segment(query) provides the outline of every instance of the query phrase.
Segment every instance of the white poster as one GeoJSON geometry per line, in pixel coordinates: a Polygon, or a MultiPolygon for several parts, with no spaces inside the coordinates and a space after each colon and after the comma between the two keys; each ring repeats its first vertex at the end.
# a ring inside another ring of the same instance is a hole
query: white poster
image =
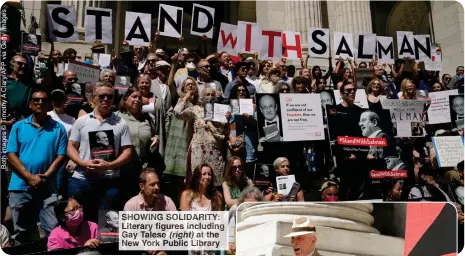
{"type": "Polygon", "coordinates": [[[345,59],[354,59],[354,52],[353,37],[352,33],[351,33],[334,32],[334,43],[335,59],[337,59],[341,57],[345,59]]]}
{"type": "Polygon", "coordinates": [[[100,77],[100,68],[97,66],[86,64],[80,62],[70,61],[67,70],[71,70],[75,72],[79,83],[85,83],[89,82],[95,85],[95,83],[99,81],[100,77]]]}
{"type": "Polygon", "coordinates": [[[393,39],[394,38],[390,37],[377,36],[376,38],[377,42],[376,48],[378,49],[376,51],[378,59],[378,63],[382,64],[383,63],[394,64],[394,48],[393,39]]]}
{"type": "Polygon", "coordinates": [[[357,60],[361,61],[365,61],[369,62],[370,61],[375,57],[376,53],[376,34],[357,34],[355,38],[355,55],[357,60]]]}
{"type": "Polygon", "coordinates": [[[413,32],[399,31],[397,31],[397,43],[398,55],[398,59],[402,59],[408,57],[412,58],[413,59],[415,58],[414,49],[413,51],[414,41],[414,37],[413,32]]]}
{"type": "Polygon", "coordinates": [[[442,57],[441,48],[437,47],[433,47],[432,50],[431,57],[432,58],[424,61],[425,69],[425,70],[430,71],[442,71],[442,57]]]}
{"type": "MultiPolygon", "coordinates": [[[[367,109],[369,108],[368,102],[366,93],[364,89],[357,89],[357,91],[355,97],[354,104],[362,108],[367,109]]],[[[341,104],[343,100],[341,95],[340,90],[334,88],[333,93],[334,91],[335,105],[341,104]]]]}
{"type": "Polygon", "coordinates": [[[165,36],[179,38],[182,36],[183,7],[180,7],[167,5],[163,4],[159,4],[158,28],[159,34],[165,36]]]}
{"type": "Polygon", "coordinates": [[[99,40],[105,44],[112,44],[112,37],[113,39],[112,30],[112,9],[98,8],[87,7],[86,11],[85,22],[85,41],[92,44],[95,40],[99,40]]]}
{"type": "Polygon", "coordinates": [[[224,51],[232,55],[237,55],[237,26],[222,22],[220,27],[219,36],[217,44],[217,52],[222,52],[224,51]]]}
{"type": "Polygon", "coordinates": [[[309,28],[308,31],[308,52],[310,57],[313,58],[328,58],[330,55],[329,44],[330,46],[330,35],[329,37],[330,32],[329,29],[321,28],[309,28]]]}
{"type": "Polygon", "coordinates": [[[270,59],[274,61],[276,61],[281,60],[283,52],[282,51],[282,39],[281,35],[282,33],[281,31],[267,30],[262,30],[261,32],[260,45],[261,45],[259,55],[259,59],[264,60],[270,59]]]}
{"type": "Polygon", "coordinates": [[[295,175],[288,175],[284,176],[280,176],[276,177],[276,181],[277,189],[278,194],[280,194],[284,196],[287,196],[289,193],[295,181],[295,175]]]}
{"type": "Polygon", "coordinates": [[[70,42],[78,40],[78,38],[75,5],[61,5],[47,4],[47,16],[49,35],[50,39],[55,42],[70,42]]]}
{"type": "Polygon", "coordinates": [[[259,53],[261,45],[260,46],[261,31],[258,23],[253,23],[241,21],[238,21],[237,30],[237,36],[238,44],[237,48],[239,52],[248,53],[259,53]]]}
{"type": "Polygon", "coordinates": [[[432,50],[430,36],[428,35],[414,35],[414,45],[415,59],[418,61],[427,61],[431,59],[431,48],[432,50]]]}
{"type": "Polygon", "coordinates": [[[125,27],[125,40],[128,41],[130,45],[135,45],[148,46],[150,42],[151,30],[151,14],[143,13],[130,12],[126,12],[125,27]]]}
{"type": "Polygon", "coordinates": [[[429,124],[450,123],[451,121],[450,112],[449,99],[449,95],[458,95],[458,91],[456,88],[455,90],[451,90],[436,92],[429,92],[429,96],[431,100],[431,104],[427,112],[428,114],[429,124]]]}
{"type": "Polygon", "coordinates": [[[286,31],[282,31],[282,45],[284,50],[283,55],[283,57],[287,58],[289,60],[300,60],[302,57],[302,55],[301,36],[299,32],[286,31]]]}
{"type": "Polygon", "coordinates": [[[110,65],[111,59],[111,55],[109,54],[105,54],[101,53],[100,55],[99,53],[98,65],[102,66],[103,67],[109,67],[110,65]]]}
{"type": "Polygon", "coordinates": [[[243,113],[250,114],[248,115],[253,116],[255,111],[254,112],[253,100],[251,99],[239,99],[239,107],[241,115],[243,113]]]}
{"type": "Polygon", "coordinates": [[[437,164],[438,162],[438,167],[456,167],[458,163],[464,160],[463,155],[464,149],[463,140],[461,136],[443,136],[439,137],[432,137],[432,140],[436,156],[437,164]]]}
{"type": "Polygon", "coordinates": [[[229,105],[223,104],[219,104],[215,103],[213,107],[213,111],[214,113],[213,117],[213,121],[224,123],[227,123],[226,114],[226,113],[230,111],[230,109],[229,105]]]}
{"type": "Polygon", "coordinates": [[[429,102],[425,100],[408,100],[386,99],[382,99],[381,102],[383,109],[386,109],[390,111],[391,120],[393,124],[394,128],[394,137],[422,137],[426,136],[425,124],[426,118],[425,104],[429,102]]]}
{"type": "Polygon", "coordinates": [[[191,35],[204,36],[211,39],[213,37],[214,20],[215,14],[215,9],[210,7],[205,6],[194,3],[193,5],[191,27],[191,35]]]}
{"type": "Polygon", "coordinates": [[[301,141],[324,140],[325,138],[323,119],[323,115],[321,106],[320,95],[318,94],[279,94],[281,106],[281,113],[283,133],[283,141],[301,141]]]}

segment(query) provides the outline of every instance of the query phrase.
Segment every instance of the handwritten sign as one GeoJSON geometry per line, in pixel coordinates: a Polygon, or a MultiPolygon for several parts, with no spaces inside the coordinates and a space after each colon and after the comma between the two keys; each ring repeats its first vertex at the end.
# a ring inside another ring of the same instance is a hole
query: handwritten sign
{"type": "Polygon", "coordinates": [[[438,163],[438,167],[455,167],[459,162],[463,161],[463,153],[464,147],[461,136],[443,136],[441,137],[432,137],[433,146],[435,151],[436,157],[438,163]]]}
{"type": "Polygon", "coordinates": [[[454,90],[443,91],[437,92],[432,92],[428,94],[431,100],[431,104],[427,112],[428,114],[429,124],[451,123],[449,100],[449,95],[458,95],[458,90],[456,89],[454,90]]]}
{"type": "Polygon", "coordinates": [[[79,83],[85,83],[89,82],[93,84],[97,83],[99,80],[100,75],[100,71],[99,67],[87,64],[82,63],[80,62],[70,61],[68,66],[68,70],[72,70],[72,71],[76,72],[77,77],[79,83]]]}
{"type": "Polygon", "coordinates": [[[425,106],[429,102],[425,100],[404,100],[382,99],[381,102],[383,109],[386,109],[390,111],[391,120],[393,124],[395,132],[394,131],[394,136],[399,137],[423,137],[426,135],[426,131],[424,127],[426,119],[425,106]]]}
{"type": "Polygon", "coordinates": [[[300,141],[323,140],[325,139],[324,130],[323,117],[320,98],[319,94],[280,94],[281,110],[283,133],[283,141],[300,141]]]}

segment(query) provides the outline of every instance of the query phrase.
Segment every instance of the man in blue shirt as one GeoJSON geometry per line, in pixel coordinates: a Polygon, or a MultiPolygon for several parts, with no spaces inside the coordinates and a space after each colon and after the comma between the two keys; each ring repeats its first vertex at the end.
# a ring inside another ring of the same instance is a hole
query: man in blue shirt
{"type": "Polygon", "coordinates": [[[47,113],[50,105],[48,95],[44,90],[36,89],[31,95],[29,106],[33,114],[27,118],[14,124],[10,133],[7,148],[8,160],[13,170],[9,186],[9,204],[14,226],[14,239],[19,244],[31,241],[33,232],[37,230],[35,217],[39,216],[42,228],[47,236],[58,224],[53,210],[54,204],[57,200],[56,191],[56,171],[63,163],[66,154],[67,134],[63,125],[53,120],[47,113]]]}

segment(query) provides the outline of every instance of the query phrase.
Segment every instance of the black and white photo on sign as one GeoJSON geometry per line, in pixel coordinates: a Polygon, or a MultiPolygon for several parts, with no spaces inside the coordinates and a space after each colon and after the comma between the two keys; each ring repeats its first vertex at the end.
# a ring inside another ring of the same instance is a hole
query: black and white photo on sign
{"type": "Polygon", "coordinates": [[[205,104],[204,111],[204,119],[209,121],[213,121],[213,113],[214,115],[213,110],[214,112],[213,108],[213,104],[212,102],[208,102],[205,104]]]}
{"type": "Polygon", "coordinates": [[[354,52],[353,37],[352,33],[351,33],[334,32],[334,43],[335,59],[337,59],[341,57],[345,59],[354,59],[354,52]]]}
{"type": "Polygon", "coordinates": [[[326,91],[322,91],[319,93],[322,107],[323,107],[325,110],[327,105],[333,106],[335,105],[334,92],[331,90],[324,90],[326,91]]]}
{"type": "Polygon", "coordinates": [[[413,49],[414,43],[414,37],[413,32],[405,31],[397,31],[397,39],[398,59],[408,58],[407,57],[414,59],[415,58],[415,54],[413,49]]]}
{"type": "Polygon", "coordinates": [[[239,52],[246,53],[253,53],[260,52],[260,31],[261,33],[260,27],[258,23],[254,23],[241,21],[238,21],[237,30],[237,48],[239,52]]]}
{"type": "Polygon", "coordinates": [[[355,52],[356,60],[361,61],[365,61],[369,62],[372,61],[376,54],[376,35],[374,34],[356,34],[355,41],[355,52]]]}
{"type": "Polygon", "coordinates": [[[284,49],[283,53],[283,57],[284,57],[289,60],[298,60],[302,59],[302,53],[301,36],[300,32],[287,31],[283,31],[282,34],[283,49],[284,49]]]}
{"type": "Polygon", "coordinates": [[[435,92],[430,92],[429,95],[431,102],[430,106],[427,111],[429,124],[451,123],[451,115],[450,111],[451,111],[449,99],[449,96],[454,95],[458,95],[458,89],[443,91],[435,92]]]}
{"type": "Polygon", "coordinates": [[[111,243],[118,242],[119,236],[119,211],[115,210],[99,210],[98,217],[98,226],[99,238],[105,243],[111,243]]]}
{"type": "Polygon", "coordinates": [[[257,111],[258,125],[260,141],[263,142],[274,142],[282,140],[282,129],[280,115],[280,103],[279,99],[278,94],[257,94],[257,111]]]}
{"type": "Polygon", "coordinates": [[[21,42],[21,46],[22,52],[26,53],[32,56],[37,56],[40,51],[41,53],[41,36],[39,35],[32,34],[30,33],[22,32],[21,42]]]}
{"type": "Polygon", "coordinates": [[[425,124],[427,117],[427,109],[429,102],[424,100],[405,100],[387,99],[383,99],[381,102],[383,109],[390,111],[390,114],[392,123],[396,123],[396,130],[397,132],[396,137],[423,137],[426,135],[425,124]]]}
{"type": "Polygon", "coordinates": [[[463,140],[461,136],[442,136],[440,137],[432,137],[433,146],[435,151],[436,159],[438,167],[456,167],[459,162],[463,161],[463,155],[464,147],[463,140]]]}
{"type": "Polygon", "coordinates": [[[309,56],[312,58],[328,58],[330,54],[329,46],[330,44],[330,33],[329,29],[321,28],[309,28],[308,31],[308,45],[312,47],[309,48],[309,56]]]}
{"type": "Polygon", "coordinates": [[[183,12],[183,8],[179,7],[162,4],[159,5],[158,27],[159,35],[177,38],[179,38],[182,36],[183,12]]]}
{"type": "Polygon", "coordinates": [[[230,102],[231,110],[231,114],[241,114],[240,109],[239,103],[239,99],[231,99],[230,102]]]}
{"type": "Polygon", "coordinates": [[[288,175],[284,176],[280,176],[276,177],[276,186],[278,194],[280,194],[284,196],[287,196],[289,193],[292,187],[295,182],[295,175],[288,175]]]}
{"type": "Polygon", "coordinates": [[[205,6],[194,3],[192,12],[191,33],[193,35],[201,36],[205,36],[211,39],[213,38],[214,20],[215,14],[215,9],[210,7],[205,6]]]}
{"type": "Polygon", "coordinates": [[[220,26],[219,37],[218,36],[217,47],[217,52],[222,52],[224,51],[231,55],[237,55],[238,51],[237,50],[237,26],[222,22],[220,26]]]}
{"type": "Polygon", "coordinates": [[[414,35],[414,43],[413,48],[414,46],[415,59],[421,61],[427,61],[431,59],[431,43],[430,36],[428,35],[414,35]]]}
{"type": "Polygon", "coordinates": [[[377,36],[376,38],[377,42],[377,45],[376,43],[378,61],[379,63],[383,63],[394,64],[394,46],[393,39],[394,38],[390,37],[377,36]]]}
{"type": "Polygon", "coordinates": [[[130,12],[126,12],[125,27],[125,40],[131,45],[135,45],[148,46],[150,42],[151,30],[151,14],[144,13],[130,12]]]}
{"type": "Polygon", "coordinates": [[[47,20],[49,35],[50,39],[55,42],[68,42],[77,41],[78,37],[76,19],[76,10],[74,5],[63,5],[47,4],[47,20]]]}
{"type": "MultiPolygon", "coordinates": [[[[354,104],[362,108],[367,108],[369,107],[367,99],[366,91],[363,89],[357,89],[355,97],[354,104]]],[[[335,100],[335,104],[337,105],[342,103],[342,98],[340,90],[336,89],[333,90],[335,100]]]]}
{"type": "Polygon", "coordinates": [[[226,113],[230,111],[230,106],[225,104],[221,104],[215,103],[213,105],[213,121],[219,122],[222,123],[226,123],[228,122],[226,118],[226,113]]]}
{"type": "Polygon", "coordinates": [[[463,94],[461,95],[453,95],[449,96],[450,114],[451,121],[454,127],[455,127],[455,121],[458,120],[464,119],[464,98],[463,94]]]}
{"type": "Polygon", "coordinates": [[[281,106],[281,118],[283,134],[283,141],[303,141],[324,140],[325,136],[323,118],[323,114],[320,97],[318,94],[279,94],[281,106]]]}
{"type": "Polygon", "coordinates": [[[252,182],[253,180],[254,186],[255,186],[261,190],[264,191],[271,187],[274,182],[276,172],[274,170],[273,164],[268,164],[256,163],[254,167],[254,172],[252,182]]]}
{"type": "Polygon", "coordinates": [[[114,141],[114,135],[113,130],[103,130],[97,131],[89,132],[89,142],[91,154],[92,159],[102,159],[106,161],[114,161],[116,158],[115,146],[114,141]]]}
{"type": "Polygon", "coordinates": [[[281,60],[282,56],[282,33],[281,31],[273,30],[262,30],[261,32],[260,43],[259,59],[270,59],[274,61],[281,60]]]}
{"type": "Polygon", "coordinates": [[[85,41],[91,43],[92,43],[96,40],[100,40],[103,44],[112,44],[112,37],[113,39],[112,30],[112,9],[100,8],[87,7],[86,11],[85,22],[85,41]]]}

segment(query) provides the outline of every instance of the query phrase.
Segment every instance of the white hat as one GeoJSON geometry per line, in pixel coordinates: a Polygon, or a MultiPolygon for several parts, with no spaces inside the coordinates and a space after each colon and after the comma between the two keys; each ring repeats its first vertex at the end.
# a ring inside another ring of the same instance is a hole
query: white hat
{"type": "Polygon", "coordinates": [[[159,48],[160,49],[156,49],[155,54],[165,55],[163,54],[165,54],[164,50],[159,48]]]}
{"type": "Polygon", "coordinates": [[[309,234],[314,234],[316,233],[316,229],[314,225],[308,217],[301,217],[293,221],[292,230],[292,232],[284,237],[291,237],[304,235],[309,234]]]}
{"type": "Polygon", "coordinates": [[[181,52],[184,53],[188,54],[189,52],[187,48],[183,48],[181,52]]]}
{"type": "Polygon", "coordinates": [[[156,63],[156,67],[165,66],[171,67],[169,66],[171,65],[167,62],[162,60],[161,61],[157,61],[156,63]]]}

